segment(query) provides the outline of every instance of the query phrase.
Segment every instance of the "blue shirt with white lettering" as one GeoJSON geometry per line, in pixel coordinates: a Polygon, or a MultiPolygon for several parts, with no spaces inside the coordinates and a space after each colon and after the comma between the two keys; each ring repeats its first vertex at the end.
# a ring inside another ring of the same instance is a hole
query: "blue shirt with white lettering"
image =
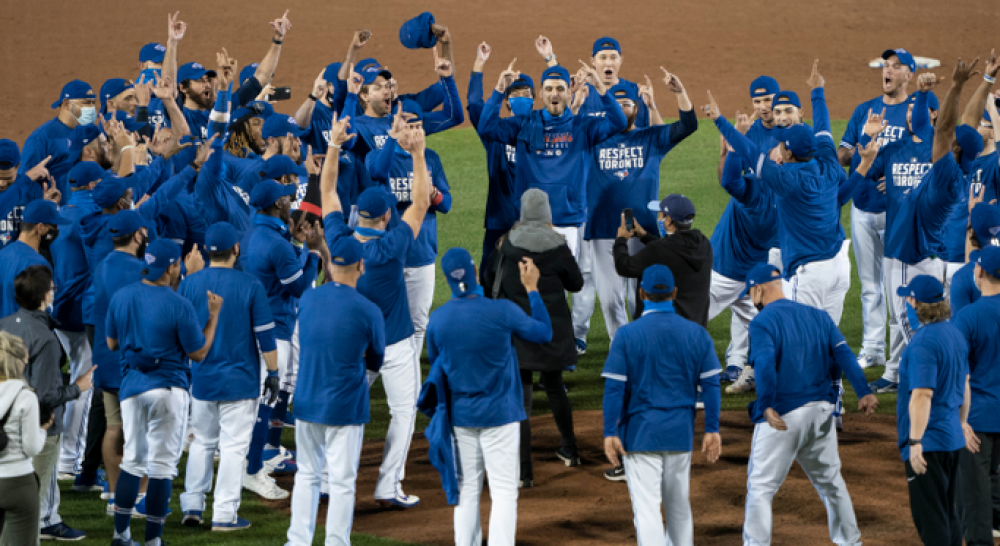
{"type": "Polygon", "coordinates": [[[989,154],[979,156],[974,162],[970,173],[964,178],[959,197],[945,228],[945,251],[942,257],[947,261],[953,263],[965,263],[965,246],[969,221],[968,197],[971,189],[975,190],[976,194],[982,194],[985,203],[989,203],[998,198],[998,185],[1000,185],[1000,162],[998,152],[995,150],[989,154]]]}

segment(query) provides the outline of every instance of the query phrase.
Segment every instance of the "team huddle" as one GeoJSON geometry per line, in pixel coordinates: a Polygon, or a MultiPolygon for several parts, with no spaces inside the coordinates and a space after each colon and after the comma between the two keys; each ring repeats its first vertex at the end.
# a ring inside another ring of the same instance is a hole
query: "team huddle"
{"type": "Polygon", "coordinates": [[[187,24],[169,14],[167,41],[141,47],[137,74],[106,80],[98,91],[79,79],[66,84],[51,107],[57,112],[22,144],[0,139],[0,462],[2,545],[85,538],[59,517],[59,480],[73,480],[72,491],[101,491],[113,523],[112,545],[160,545],[182,452],[188,451],[180,523],[219,532],[244,531],[252,523],[238,515],[243,488],[269,500],[292,499],[287,545],[312,544],[320,498],[328,498],[325,544],[349,544],[364,427],[370,420],[369,390],[380,377],[391,413],[374,498],[386,509],[419,509],[420,498],[402,489],[418,409],[429,416],[430,457],[454,511],[455,544],[481,545],[480,500],[485,472],[491,496],[490,545],[514,545],[519,489],[533,487],[530,414],[537,372],[561,436],[556,456],[570,468],[581,464],[562,374],[584,353],[597,299],[612,343],[602,373],[606,478],[628,483],[639,544],[694,544],[689,488],[696,411],[705,410],[701,451],[711,463],[721,457],[721,393],[757,392],[748,410],[755,427],[748,469],[744,545],[771,544],[772,499],[797,460],[827,507],[831,542],[860,545],[862,536],[838,458],[845,376],[858,395],[860,412],[875,413],[878,394],[897,393],[898,436],[915,527],[925,545],[993,544],[1000,516],[1000,211],[996,205],[1000,174],[995,132],[1000,94],[991,93],[1000,61],[991,51],[976,84],[978,61],[958,61],[949,79],[923,72],[906,49],[884,50],[880,96],[858,105],[839,144],[835,144],[818,60],[807,79],[812,125],[794,86],[763,75],[748,85],[753,111],[727,121],[711,94],[697,111],[679,77],[663,68],[663,83],[677,102],[677,122],[664,123],[652,83],[622,79],[623,47],[610,36],[594,42],[590,63],[562,64],[544,35],[533,44],[547,66],[536,80],[510,62],[487,95],[483,77],[491,46],[478,45],[464,106],[459,93],[451,34],[427,12],[405,23],[399,37],[404,47],[432,49],[436,84],[405,95],[388,67],[374,58],[357,59],[373,36],[365,30],[354,32],[344,61],[325,66],[292,116],[273,109],[290,91],[271,85],[291,23],[287,12],[271,24],[271,43],[261,61],[241,68],[223,47],[214,69],[177,60],[187,24]],[[437,217],[453,208],[449,178],[426,138],[469,120],[485,148],[489,182],[480,262],[462,247],[438,252],[437,217]],[[661,160],[698,129],[700,111],[720,132],[720,157],[713,174],[730,198],[710,238],[693,228],[696,204],[682,194],[659,196],[661,160]],[[838,329],[851,280],[851,241],[862,286],[864,345],[856,356],[838,329]],[[726,309],[732,310],[730,345],[721,364],[706,324],[726,309]],[[453,298],[432,313],[438,257],[453,298]],[[295,451],[280,444],[284,427],[295,427],[295,451]],[[850,202],[852,239],[847,239],[839,218],[850,202]],[[280,488],[272,476],[295,473],[292,492],[280,488]],[[145,537],[131,536],[130,521],[145,517],[145,537]],[[963,112],[958,99],[970,80],[976,87],[963,112]],[[882,377],[868,384],[863,369],[884,365],[882,377]],[[419,361],[425,350],[432,368],[424,379],[419,361]]]}

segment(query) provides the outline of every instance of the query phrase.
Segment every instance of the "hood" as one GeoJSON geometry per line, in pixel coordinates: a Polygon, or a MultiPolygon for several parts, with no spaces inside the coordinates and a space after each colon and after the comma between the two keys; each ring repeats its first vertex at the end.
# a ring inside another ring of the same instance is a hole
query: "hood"
{"type": "Polygon", "coordinates": [[[107,224],[113,215],[106,215],[99,211],[90,214],[82,218],[80,224],[84,241],[87,246],[93,247],[103,232],[107,224]]]}
{"type": "MultiPolygon", "coordinates": [[[[500,249],[505,259],[515,263],[519,263],[522,257],[526,257],[531,258],[539,269],[545,270],[549,264],[559,259],[559,253],[553,251],[566,244],[562,236],[550,229],[548,230],[558,237],[558,243],[550,246],[544,250],[535,251],[516,244],[512,241],[510,237],[505,238],[501,245],[500,249]]],[[[547,239],[551,236],[544,235],[547,239]]]]}
{"type": "Polygon", "coordinates": [[[0,419],[4,415],[11,406],[15,396],[21,388],[28,388],[24,381],[15,379],[11,379],[0,382],[0,419]]]}
{"type": "Polygon", "coordinates": [[[528,251],[538,253],[545,252],[566,244],[565,238],[547,225],[539,222],[530,221],[528,222],[522,222],[515,226],[509,233],[507,238],[514,246],[519,247],[528,251]]]}
{"type": "Polygon", "coordinates": [[[668,245],[675,250],[677,259],[682,260],[695,271],[700,271],[704,267],[712,268],[711,245],[708,239],[697,229],[678,231],[664,238],[662,244],[668,245]]]}

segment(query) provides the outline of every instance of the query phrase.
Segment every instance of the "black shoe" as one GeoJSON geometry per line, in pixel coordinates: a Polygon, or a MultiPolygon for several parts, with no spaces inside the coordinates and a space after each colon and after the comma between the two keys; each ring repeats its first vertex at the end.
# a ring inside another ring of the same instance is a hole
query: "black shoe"
{"type": "Polygon", "coordinates": [[[556,456],[565,463],[566,467],[575,467],[581,465],[581,461],[576,451],[563,447],[559,447],[556,452],[556,456]]]}
{"type": "Polygon", "coordinates": [[[604,475],[607,480],[615,482],[622,482],[626,481],[626,477],[623,466],[618,466],[609,469],[604,472],[604,475]]]}

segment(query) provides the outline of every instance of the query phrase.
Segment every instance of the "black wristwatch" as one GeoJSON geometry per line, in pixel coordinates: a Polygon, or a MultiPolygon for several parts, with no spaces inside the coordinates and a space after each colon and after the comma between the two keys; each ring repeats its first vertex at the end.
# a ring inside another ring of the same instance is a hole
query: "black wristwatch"
{"type": "Polygon", "coordinates": [[[279,40],[272,38],[272,43],[276,45],[282,45],[283,40],[279,40]]]}
{"type": "Polygon", "coordinates": [[[910,446],[921,445],[921,439],[917,439],[909,438],[906,445],[910,446]]]}

